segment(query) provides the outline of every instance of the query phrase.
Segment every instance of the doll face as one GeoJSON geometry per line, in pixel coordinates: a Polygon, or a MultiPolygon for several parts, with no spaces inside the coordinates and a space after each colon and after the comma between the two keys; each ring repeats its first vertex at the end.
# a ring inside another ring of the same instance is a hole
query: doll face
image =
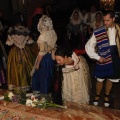
{"type": "Polygon", "coordinates": [[[58,64],[60,65],[64,65],[66,60],[66,57],[58,56],[56,54],[55,58],[58,64]]]}
{"type": "Polygon", "coordinates": [[[75,18],[73,19],[78,19],[79,16],[78,12],[74,12],[73,16],[75,18]]]}
{"type": "Polygon", "coordinates": [[[99,13],[97,14],[96,15],[96,20],[101,20],[102,18],[101,14],[99,13]]]}

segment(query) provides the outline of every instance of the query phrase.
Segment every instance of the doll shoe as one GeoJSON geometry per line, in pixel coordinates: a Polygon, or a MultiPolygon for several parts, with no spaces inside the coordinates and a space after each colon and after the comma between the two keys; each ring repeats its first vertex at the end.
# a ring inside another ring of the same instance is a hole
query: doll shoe
{"type": "Polygon", "coordinates": [[[98,100],[94,100],[93,103],[93,105],[98,106],[99,96],[100,95],[96,95],[95,99],[97,96],[98,98],[98,100]]]}
{"type": "Polygon", "coordinates": [[[105,93],[105,98],[108,98],[108,101],[104,100],[104,105],[105,107],[109,107],[110,106],[109,99],[109,95],[106,95],[105,93]]]}

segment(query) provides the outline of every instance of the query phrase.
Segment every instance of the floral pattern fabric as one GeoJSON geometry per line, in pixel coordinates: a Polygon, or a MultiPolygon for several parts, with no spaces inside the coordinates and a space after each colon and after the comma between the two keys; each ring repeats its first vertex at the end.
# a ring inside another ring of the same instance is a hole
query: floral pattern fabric
{"type": "Polygon", "coordinates": [[[65,99],[67,101],[75,102],[79,104],[88,104],[89,102],[89,91],[90,79],[89,68],[87,64],[85,59],[81,56],[77,57],[75,53],[74,55],[73,53],[72,58],[74,61],[74,65],[71,65],[71,67],[66,65],[65,69],[64,67],[63,70],[63,78],[62,89],[62,93],[63,99],[65,99]]]}

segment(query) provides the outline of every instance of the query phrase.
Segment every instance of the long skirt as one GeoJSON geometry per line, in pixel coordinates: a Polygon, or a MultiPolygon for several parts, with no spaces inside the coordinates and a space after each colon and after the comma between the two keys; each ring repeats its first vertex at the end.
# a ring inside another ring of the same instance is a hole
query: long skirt
{"type": "MultiPolygon", "coordinates": [[[[62,89],[62,96],[65,101],[69,101],[78,103],[79,104],[87,104],[89,103],[90,83],[90,79],[89,68],[87,63],[85,59],[81,56],[80,57],[80,63],[79,61],[78,65],[80,68],[80,69],[68,72],[63,73],[62,89]]],[[[67,70],[68,69],[70,68],[68,68],[63,68],[67,70]]]]}
{"type": "Polygon", "coordinates": [[[33,67],[35,59],[35,57],[31,50],[29,46],[27,46],[23,49],[19,49],[19,48],[15,46],[13,47],[12,47],[10,51],[8,56],[7,69],[7,75],[8,85],[8,89],[12,90],[12,89],[16,88],[16,87],[21,89],[28,90],[30,89],[31,79],[30,73],[33,67]]]}
{"type": "Polygon", "coordinates": [[[54,62],[56,61],[52,60],[51,54],[47,53],[42,59],[39,66],[39,69],[34,72],[32,80],[32,90],[35,91],[40,91],[40,93],[46,94],[51,92],[52,88],[51,89],[54,78],[54,68],[55,64],[54,62]]]}

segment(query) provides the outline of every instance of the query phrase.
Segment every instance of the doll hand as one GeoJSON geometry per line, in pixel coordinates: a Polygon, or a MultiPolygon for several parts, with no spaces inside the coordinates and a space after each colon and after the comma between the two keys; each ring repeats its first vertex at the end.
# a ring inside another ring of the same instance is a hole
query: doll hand
{"type": "Polygon", "coordinates": [[[101,63],[107,62],[106,61],[106,59],[102,57],[99,58],[101,59],[97,60],[101,63]]]}
{"type": "Polygon", "coordinates": [[[39,68],[39,64],[36,64],[35,69],[38,70],[39,68]]]}

